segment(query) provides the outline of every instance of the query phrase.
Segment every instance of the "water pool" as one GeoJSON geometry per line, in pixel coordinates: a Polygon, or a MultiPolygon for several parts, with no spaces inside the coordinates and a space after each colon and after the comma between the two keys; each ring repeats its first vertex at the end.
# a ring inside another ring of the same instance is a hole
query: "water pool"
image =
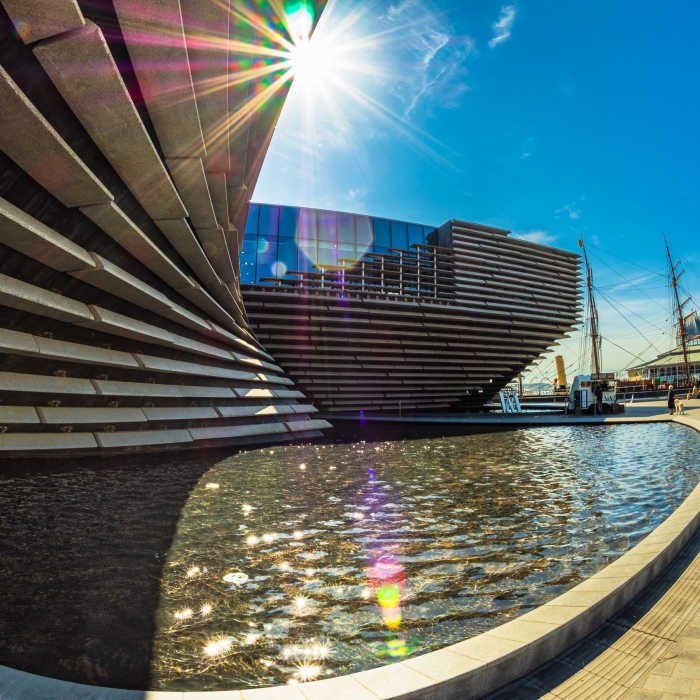
{"type": "Polygon", "coordinates": [[[322,444],[274,446],[223,457],[173,458],[90,465],[16,466],[0,476],[0,586],[5,592],[0,619],[0,663],[67,679],[106,685],[174,690],[218,690],[304,681],[363,669],[433,650],[484,631],[557,596],[628,550],[675,508],[696,484],[700,473],[700,434],[679,426],[658,424],[605,427],[548,427],[473,435],[374,440],[360,434],[328,439],[322,444]]]}

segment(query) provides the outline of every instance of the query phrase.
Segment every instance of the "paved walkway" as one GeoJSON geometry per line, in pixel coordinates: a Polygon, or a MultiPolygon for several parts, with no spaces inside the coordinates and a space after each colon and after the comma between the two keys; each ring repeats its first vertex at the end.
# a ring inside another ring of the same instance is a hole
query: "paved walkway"
{"type": "MultiPolygon", "coordinates": [[[[674,561],[653,583],[611,620],[579,643],[540,668],[499,691],[488,696],[488,700],[676,700],[700,697],[700,530],[674,561]]],[[[688,417],[700,423],[700,400],[692,411],[687,411],[688,417]]]]}

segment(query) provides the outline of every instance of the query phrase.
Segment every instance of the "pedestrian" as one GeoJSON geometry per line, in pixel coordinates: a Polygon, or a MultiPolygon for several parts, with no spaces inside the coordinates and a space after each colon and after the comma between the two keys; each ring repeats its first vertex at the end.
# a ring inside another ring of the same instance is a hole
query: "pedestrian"
{"type": "Polygon", "coordinates": [[[598,414],[602,414],[603,410],[603,390],[601,384],[597,384],[594,391],[596,402],[596,409],[598,414]]]}
{"type": "Polygon", "coordinates": [[[670,383],[669,387],[667,404],[668,406],[670,415],[673,415],[675,410],[675,396],[674,385],[670,383]]]}

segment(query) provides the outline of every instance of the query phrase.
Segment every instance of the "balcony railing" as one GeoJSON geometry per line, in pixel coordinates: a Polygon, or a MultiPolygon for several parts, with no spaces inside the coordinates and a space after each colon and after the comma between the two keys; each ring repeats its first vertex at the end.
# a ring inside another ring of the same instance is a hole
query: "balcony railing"
{"type": "Polygon", "coordinates": [[[453,253],[452,249],[414,243],[412,250],[390,249],[387,254],[367,253],[360,260],[340,259],[338,265],[314,265],[314,271],[289,271],[282,277],[265,277],[260,279],[261,286],[276,286],[279,290],[323,293],[341,296],[360,296],[375,295],[417,298],[428,300],[452,301],[455,296],[453,253]]]}

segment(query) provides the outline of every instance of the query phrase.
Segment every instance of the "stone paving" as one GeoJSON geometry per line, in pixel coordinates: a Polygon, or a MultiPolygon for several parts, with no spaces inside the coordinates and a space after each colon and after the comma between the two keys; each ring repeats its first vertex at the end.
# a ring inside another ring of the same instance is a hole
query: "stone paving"
{"type": "MultiPolygon", "coordinates": [[[[686,698],[700,698],[700,532],[699,530],[674,562],[646,589],[619,613],[592,634],[545,665],[515,682],[488,696],[487,700],[655,700],[678,700],[686,698]]],[[[689,410],[686,405],[687,417],[696,422],[700,417],[700,400],[689,410]]],[[[654,407],[644,405],[644,413],[650,413],[654,407]]]]}

